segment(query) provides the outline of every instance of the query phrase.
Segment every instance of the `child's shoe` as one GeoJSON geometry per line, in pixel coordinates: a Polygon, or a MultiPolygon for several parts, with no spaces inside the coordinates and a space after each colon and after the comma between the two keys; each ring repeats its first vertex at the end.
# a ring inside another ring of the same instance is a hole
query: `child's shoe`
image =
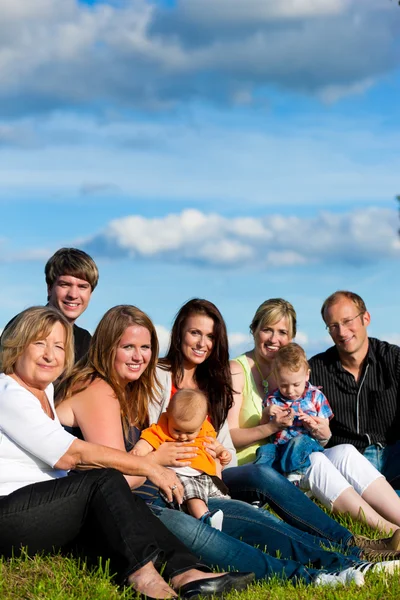
{"type": "Polygon", "coordinates": [[[199,520],[208,525],[217,529],[218,530],[222,531],[223,518],[224,516],[222,510],[218,509],[213,511],[208,511],[202,515],[199,520]]]}
{"type": "Polygon", "coordinates": [[[300,483],[302,478],[303,478],[303,473],[295,471],[292,472],[287,474],[286,475],[287,480],[294,484],[296,487],[300,487],[300,483]]]}

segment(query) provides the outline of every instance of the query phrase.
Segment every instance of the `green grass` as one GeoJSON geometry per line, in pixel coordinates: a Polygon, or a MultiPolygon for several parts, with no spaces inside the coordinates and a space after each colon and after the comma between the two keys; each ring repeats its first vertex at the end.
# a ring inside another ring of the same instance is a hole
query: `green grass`
{"type": "MultiPolygon", "coordinates": [[[[127,600],[136,598],[135,593],[128,589],[121,590],[114,585],[106,567],[90,570],[80,561],[59,556],[51,557],[38,557],[30,558],[25,556],[7,561],[0,561],[0,600],[127,600]]],[[[295,587],[289,583],[283,583],[277,580],[257,583],[244,592],[230,594],[227,598],[231,600],[346,600],[350,599],[355,600],[398,600],[400,596],[400,577],[367,574],[365,587],[359,588],[352,586],[345,588],[317,588],[310,586],[299,585],[295,587]]],[[[359,523],[353,523],[349,518],[341,516],[338,520],[354,532],[376,538],[376,533],[359,523]]]]}

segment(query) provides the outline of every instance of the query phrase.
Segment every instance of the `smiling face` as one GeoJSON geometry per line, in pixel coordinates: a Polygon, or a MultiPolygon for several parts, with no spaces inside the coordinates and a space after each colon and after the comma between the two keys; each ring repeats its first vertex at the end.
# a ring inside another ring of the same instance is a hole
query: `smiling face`
{"type": "Polygon", "coordinates": [[[285,316],[273,324],[263,326],[254,333],[255,351],[257,361],[263,360],[269,362],[273,360],[277,351],[283,346],[287,345],[291,340],[288,319],[285,316]]]}
{"type": "Polygon", "coordinates": [[[56,322],[47,337],[43,338],[29,344],[24,351],[22,355],[18,357],[14,366],[14,374],[29,387],[42,390],[59,377],[64,369],[65,363],[65,349],[66,333],[64,327],[60,322],[56,322]]]}
{"type": "Polygon", "coordinates": [[[60,275],[52,286],[48,286],[48,298],[49,304],[61,311],[71,324],[86,310],[90,300],[92,289],[90,283],[84,280],[68,275],[60,275]]]}
{"type": "Polygon", "coordinates": [[[184,324],[182,335],[182,345],[181,347],[184,359],[185,366],[189,368],[201,364],[211,355],[214,344],[214,321],[206,315],[200,314],[193,314],[188,317],[184,324]]]}
{"type": "Polygon", "coordinates": [[[368,341],[367,328],[370,322],[370,315],[367,311],[361,314],[359,310],[353,301],[345,297],[341,297],[336,303],[328,307],[324,313],[324,320],[329,329],[331,337],[338,350],[339,355],[346,356],[360,354],[364,357],[368,350],[368,341]]]}
{"type": "Polygon", "coordinates": [[[310,371],[306,367],[302,366],[299,370],[293,371],[286,367],[280,367],[275,374],[277,384],[283,397],[290,401],[295,401],[302,397],[307,383],[309,379],[310,371]]]}
{"type": "Polygon", "coordinates": [[[146,369],[151,359],[152,354],[151,343],[151,335],[148,329],[142,326],[136,325],[132,325],[126,328],[118,344],[114,364],[114,368],[121,386],[126,386],[129,382],[138,380],[146,369]]]}

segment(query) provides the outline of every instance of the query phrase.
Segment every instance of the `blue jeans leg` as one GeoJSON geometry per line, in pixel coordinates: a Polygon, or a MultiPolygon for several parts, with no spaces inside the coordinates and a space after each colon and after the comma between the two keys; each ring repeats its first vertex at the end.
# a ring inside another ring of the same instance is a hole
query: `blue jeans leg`
{"type": "Polygon", "coordinates": [[[351,532],[332,519],[296,487],[274,469],[264,465],[247,464],[242,466],[225,469],[223,473],[223,479],[230,491],[232,498],[251,503],[256,500],[268,503],[281,518],[291,525],[310,534],[325,538],[333,543],[346,546],[353,537],[351,532]]]}
{"type": "Polygon", "coordinates": [[[363,455],[369,460],[373,466],[385,476],[388,481],[396,491],[400,497],[400,442],[396,442],[395,444],[382,448],[377,445],[371,445],[366,448],[363,455]]]}
{"type": "MultiPolygon", "coordinates": [[[[223,570],[233,569],[243,571],[251,571],[255,572],[257,579],[267,579],[278,576],[284,579],[296,580],[301,579],[306,583],[310,584],[319,572],[312,568],[307,568],[294,560],[283,560],[272,557],[257,548],[206,525],[181,511],[173,510],[152,504],[151,509],[170,530],[195,554],[211,567],[217,567],[223,570]]],[[[345,566],[350,566],[355,563],[349,558],[343,557],[345,566]]],[[[341,565],[336,564],[331,570],[339,569],[341,565]]]]}
{"type": "MultiPolygon", "coordinates": [[[[349,560],[357,560],[357,556],[344,556],[343,554],[323,549],[320,544],[324,543],[327,547],[331,546],[329,541],[300,531],[289,525],[273,517],[268,512],[239,501],[220,498],[211,498],[208,503],[211,510],[220,509],[224,512],[223,532],[233,537],[264,550],[273,556],[278,555],[283,559],[292,559],[303,564],[311,564],[314,568],[341,569],[349,567],[349,560]]],[[[358,555],[360,551],[356,549],[358,555]]]]}

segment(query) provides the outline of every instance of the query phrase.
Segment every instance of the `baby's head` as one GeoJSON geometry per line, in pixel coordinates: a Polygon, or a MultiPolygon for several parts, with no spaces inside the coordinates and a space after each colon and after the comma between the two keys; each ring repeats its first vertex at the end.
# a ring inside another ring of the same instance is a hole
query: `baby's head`
{"type": "Polygon", "coordinates": [[[175,393],[170,402],[166,411],[168,419],[168,428],[170,436],[177,441],[190,441],[196,438],[207,415],[208,409],[207,399],[203,393],[197,390],[189,389],[182,389],[175,393]]]}
{"type": "Polygon", "coordinates": [[[303,394],[310,375],[310,368],[304,351],[297,343],[291,343],[280,348],[275,356],[273,370],[280,392],[287,400],[291,401],[298,400],[303,394]]]}

